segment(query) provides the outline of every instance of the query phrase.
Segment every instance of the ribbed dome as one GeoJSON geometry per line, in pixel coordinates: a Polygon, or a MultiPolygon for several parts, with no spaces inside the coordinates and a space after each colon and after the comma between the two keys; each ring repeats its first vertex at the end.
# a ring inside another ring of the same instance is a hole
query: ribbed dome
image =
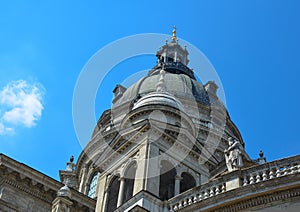
{"type": "MultiPolygon", "coordinates": [[[[177,98],[181,98],[195,100],[204,104],[210,104],[208,95],[203,85],[188,76],[184,74],[176,74],[167,72],[165,75],[164,82],[166,89],[166,91],[177,98]]],[[[123,93],[122,97],[115,102],[115,106],[123,104],[129,101],[136,101],[147,94],[151,93],[156,91],[156,86],[160,77],[159,73],[155,75],[147,76],[141,79],[130,87],[123,93]]]]}
{"type": "Polygon", "coordinates": [[[167,93],[163,92],[152,92],[154,93],[150,93],[144,96],[140,99],[139,99],[135,105],[134,104],[133,110],[143,106],[150,105],[163,105],[172,107],[177,109],[181,111],[183,111],[183,107],[179,101],[174,97],[167,93]]]}

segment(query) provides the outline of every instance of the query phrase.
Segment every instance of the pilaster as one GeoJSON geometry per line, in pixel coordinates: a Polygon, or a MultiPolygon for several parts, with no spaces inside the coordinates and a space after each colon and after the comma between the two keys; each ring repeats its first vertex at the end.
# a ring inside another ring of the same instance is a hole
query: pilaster
{"type": "Polygon", "coordinates": [[[142,145],[139,150],[139,158],[137,158],[137,165],[136,176],[134,184],[133,195],[137,194],[138,193],[144,189],[144,180],[146,165],[146,160],[145,160],[147,152],[147,145],[146,143],[142,145]]]}

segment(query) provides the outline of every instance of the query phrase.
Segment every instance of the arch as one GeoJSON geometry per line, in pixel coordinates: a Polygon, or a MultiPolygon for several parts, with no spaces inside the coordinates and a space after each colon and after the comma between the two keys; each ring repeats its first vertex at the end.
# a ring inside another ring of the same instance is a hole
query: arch
{"type": "Polygon", "coordinates": [[[117,203],[119,191],[120,185],[119,177],[117,176],[113,176],[109,184],[108,189],[107,203],[106,208],[106,212],[113,212],[117,207],[117,203]]]}
{"type": "Polygon", "coordinates": [[[124,174],[125,185],[124,188],[123,194],[124,194],[123,198],[122,203],[124,203],[130,199],[131,197],[132,199],[133,193],[134,185],[136,173],[137,165],[136,161],[132,161],[128,166],[124,174]]]}
{"type": "Polygon", "coordinates": [[[181,176],[180,177],[183,175],[181,174],[185,172],[192,176],[196,183],[196,186],[199,186],[201,184],[200,180],[200,176],[203,174],[201,174],[197,172],[196,172],[188,167],[184,165],[183,167],[183,165],[181,166],[182,165],[176,167],[177,172],[177,176],[181,176]]]}
{"type": "Polygon", "coordinates": [[[180,170],[179,171],[179,166],[177,166],[181,163],[180,162],[171,157],[167,155],[163,155],[163,157],[159,158],[160,167],[162,167],[163,160],[164,161],[165,161],[169,163],[169,167],[168,171],[169,170],[172,168],[174,168],[177,174],[178,174],[180,170]]]}
{"type": "Polygon", "coordinates": [[[99,173],[100,172],[94,172],[94,173],[91,178],[89,182],[87,195],[91,198],[95,198],[96,196],[96,190],[98,181],[99,173]]]}
{"type": "Polygon", "coordinates": [[[99,170],[94,168],[91,161],[87,163],[85,169],[86,167],[86,176],[82,179],[84,184],[83,185],[83,190],[86,195],[88,194],[91,181],[93,177],[96,172],[99,172],[99,170]]]}
{"type": "Polygon", "coordinates": [[[176,169],[174,167],[170,162],[166,160],[162,160],[161,162],[160,175],[159,192],[159,196],[161,200],[167,200],[174,196],[175,186],[176,169]]]}
{"type": "Polygon", "coordinates": [[[180,193],[181,193],[192,188],[196,186],[196,182],[194,177],[189,173],[187,172],[183,172],[181,175],[182,178],[180,182],[180,193]]]}

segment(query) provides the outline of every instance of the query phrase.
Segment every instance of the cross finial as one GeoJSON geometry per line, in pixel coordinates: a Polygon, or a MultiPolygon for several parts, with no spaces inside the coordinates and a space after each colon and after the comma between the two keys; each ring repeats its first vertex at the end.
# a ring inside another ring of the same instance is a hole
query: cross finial
{"type": "Polygon", "coordinates": [[[177,40],[176,31],[176,26],[173,27],[172,36],[172,41],[176,41],[177,40]]]}

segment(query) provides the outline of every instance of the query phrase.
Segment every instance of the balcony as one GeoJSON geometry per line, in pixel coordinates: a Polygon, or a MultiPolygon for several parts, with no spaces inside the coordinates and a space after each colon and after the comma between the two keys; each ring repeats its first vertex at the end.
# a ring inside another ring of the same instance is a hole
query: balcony
{"type": "MultiPolygon", "coordinates": [[[[248,198],[253,198],[254,193],[258,199],[258,196],[264,195],[264,199],[260,201],[263,203],[268,203],[268,201],[278,201],[282,199],[296,196],[300,196],[300,155],[292,157],[266,163],[261,165],[257,165],[232,172],[221,176],[203,185],[191,189],[169,200],[170,211],[191,211],[196,209],[201,211],[204,210],[209,210],[213,208],[221,208],[225,205],[231,202],[239,202],[242,198],[244,202],[248,198]],[[287,189],[294,189],[287,192],[283,191],[287,189]]],[[[249,208],[252,205],[257,206],[261,202],[251,200],[250,203],[240,204],[241,209],[249,208]]]]}

